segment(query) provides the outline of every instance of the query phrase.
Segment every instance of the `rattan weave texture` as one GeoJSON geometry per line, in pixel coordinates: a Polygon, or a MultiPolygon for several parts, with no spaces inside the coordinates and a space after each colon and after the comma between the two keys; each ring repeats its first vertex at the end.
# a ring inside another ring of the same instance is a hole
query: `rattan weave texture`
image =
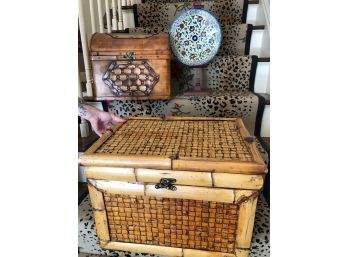
{"type": "Polygon", "coordinates": [[[99,153],[107,153],[115,155],[148,155],[171,156],[186,157],[208,159],[218,159],[238,161],[254,161],[251,152],[241,134],[235,121],[224,121],[176,120],[128,120],[125,124],[120,127],[110,138],[106,140],[96,152],[99,153]]]}
{"type": "Polygon", "coordinates": [[[105,193],[104,198],[107,214],[111,241],[136,243],[163,246],[195,249],[228,253],[233,253],[235,248],[235,239],[238,214],[238,206],[233,204],[194,200],[166,198],[117,195],[105,193]]]}

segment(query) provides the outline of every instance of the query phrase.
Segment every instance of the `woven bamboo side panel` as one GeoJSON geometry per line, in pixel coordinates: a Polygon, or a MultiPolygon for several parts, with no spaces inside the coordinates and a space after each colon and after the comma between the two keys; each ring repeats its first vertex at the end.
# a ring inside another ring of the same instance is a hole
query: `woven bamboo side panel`
{"type": "Polygon", "coordinates": [[[130,196],[104,193],[104,198],[107,214],[111,241],[135,243],[202,250],[229,253],[235,253],[235,243],[238,218],[238,206],[233,204],[193,200],[136,196],[130,196]]]}
{"type": "Polygon", "coordinates": [[[214,159],[218,159],[247,162],[253,161],[253,156],[243,137],[240,132],[236,121],[221,121],[217,120],[211,121],[187,120],[167,120],[163,121],[159,120],[129,120],[122,126],[107,140],[102,144],[96,152],[117,155],[147,155],[174,156],[194,158],[214,159]]]}

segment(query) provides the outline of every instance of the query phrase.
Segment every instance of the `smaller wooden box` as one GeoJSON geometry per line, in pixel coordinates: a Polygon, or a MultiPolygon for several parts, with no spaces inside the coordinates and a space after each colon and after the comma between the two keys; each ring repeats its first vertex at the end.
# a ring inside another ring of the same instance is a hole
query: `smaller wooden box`
{"type": "Polygon", "coordinates": [[[93,72],[93,91],[94,99],[99,100],[151,100],[170,99],[171,92],[170,79],[170,53],[169,38],[167,33],[156,34],[152,35],[146,34],[115,34],[95,33],[92,37],[90,43],[90,55],[93,72]]]}
{"type": "Polygon", "coordinates": [[[86,166],[85,170],[89,185],[88,186],[96,224],[97,234],[102,248],[107,249],[185,257],[248,257],[258,196],[263,184],[263,177],[267,170],[254,141],[245,128],[241,119],[225,118],[171,117],[163,118],[144,118],[132,118],[108,131],[80,157],[80,164],[86,166]]]}

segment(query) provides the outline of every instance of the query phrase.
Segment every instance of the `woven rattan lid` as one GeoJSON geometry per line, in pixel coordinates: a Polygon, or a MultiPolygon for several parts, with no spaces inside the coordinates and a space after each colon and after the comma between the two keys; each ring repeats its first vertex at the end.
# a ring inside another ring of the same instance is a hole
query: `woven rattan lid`
{"type": "Polygon", "coordinates": [[[172,117],[162,118],[133,118],[122,124],[116,125],[113,130],[106,133],[80,157],[80,164],[88,166],[127,167],[179,170],[223,172],[238,173],[261,174],[266,172],[266,167],[253,139],[246,130],[241,119],[215,118],[172,117]]]}

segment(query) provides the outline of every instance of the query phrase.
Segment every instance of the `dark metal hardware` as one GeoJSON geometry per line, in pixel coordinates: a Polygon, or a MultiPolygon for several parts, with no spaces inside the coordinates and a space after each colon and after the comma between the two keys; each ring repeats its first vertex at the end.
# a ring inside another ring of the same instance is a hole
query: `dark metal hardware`
{"type": "Polygon", "coordinates": [[[160,181],[160,183],[157,183],[155,186],[156,189],[158,189],[162,188],[170,190],[175,191],[177,190],[176,186],[175,186],[172,184],[176,182],[176,179],[170,178],[161,178],[160,181]]]}
{"type": "Polygon", "coordinates": [[[124,59],[125,58],[129,60],[135,60],[135,53],[133,52],[128,52],[124,55],[124,59]]]}

